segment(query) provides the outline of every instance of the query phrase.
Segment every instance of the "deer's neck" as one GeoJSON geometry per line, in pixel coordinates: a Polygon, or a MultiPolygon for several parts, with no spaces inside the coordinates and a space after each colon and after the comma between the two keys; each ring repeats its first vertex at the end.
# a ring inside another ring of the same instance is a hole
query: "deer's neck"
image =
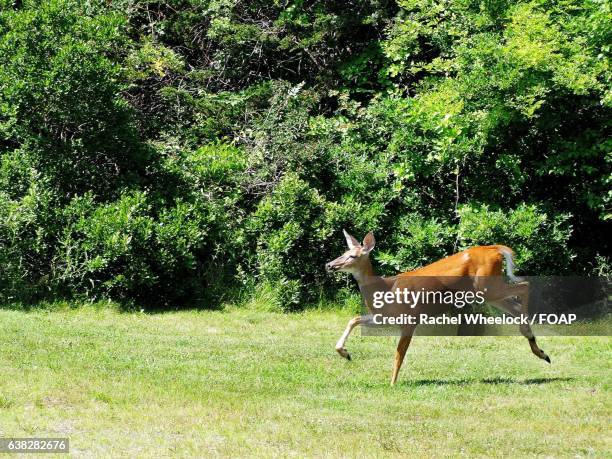
{"type": "Polygon", "coordinates": [[[353,276],[358,283],[359,289],[365,304],[369,311],[373,310],[372,303],[374,292],[379,291],[385,291],[389,290],[389,285],[385,278],[377,276],[370,261],[368,259],[367,262],[359,271],[352,272],[353,276]]]}
{"type": "Polygon", "coordinates": [[[361,284],[368,283],[371,278],[376,277],[373,267],[369,259],[366,259],[362,267],[358,270],[353,272],[352,274],[355,279],[358,283],[361,289],[361,284]]]}

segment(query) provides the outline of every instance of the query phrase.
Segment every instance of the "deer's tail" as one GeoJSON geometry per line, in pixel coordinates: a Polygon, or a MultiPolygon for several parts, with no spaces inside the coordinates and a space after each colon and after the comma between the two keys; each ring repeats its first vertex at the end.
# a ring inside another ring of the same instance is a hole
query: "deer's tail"
{"type": "Polygon", "coordinates": [[[514,276],[514,252],[508,246],[499,245],[498,248],[499,253],[503,255],[506,263],[506,273],[511,282],[517,283],[519,282],[523,282],[525,278],[514,276]]]}

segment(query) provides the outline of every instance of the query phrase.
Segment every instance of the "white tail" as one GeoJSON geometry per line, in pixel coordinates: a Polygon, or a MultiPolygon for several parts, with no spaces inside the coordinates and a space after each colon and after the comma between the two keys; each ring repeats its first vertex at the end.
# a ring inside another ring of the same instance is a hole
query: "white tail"
{"type": "Polygon", "coordinates": [[[512,250],[504,246],[500,246],[499,252],[503,255],[506,263],[506,271],[507,275],[511,282],[518,283],[524,281],[524,278],[515,276],[514,273],[514,265],[513,254],[512,250]]]}

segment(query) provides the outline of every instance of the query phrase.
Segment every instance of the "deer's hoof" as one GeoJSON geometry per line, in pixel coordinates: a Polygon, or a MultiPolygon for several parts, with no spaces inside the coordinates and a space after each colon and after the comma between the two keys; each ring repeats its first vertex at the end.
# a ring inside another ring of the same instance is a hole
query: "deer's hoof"
{"type": "Polygon", "coordinates": [[[345,358],[350,361],[351,359],[350,355],[346,349],[342,348],[336,348],[336,350],[341,357],[345,358]]]}

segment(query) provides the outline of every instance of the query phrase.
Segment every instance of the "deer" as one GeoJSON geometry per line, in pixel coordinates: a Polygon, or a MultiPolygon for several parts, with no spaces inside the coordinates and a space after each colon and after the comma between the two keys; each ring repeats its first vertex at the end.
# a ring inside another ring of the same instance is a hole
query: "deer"
{"type": "MultiPolygon", "coordinates": [[[[505,245],[474,246],[412,271],[405,272],[389,277],[381,277],[376,275],[369,257],[375,246],[375,239],[373,233],[369,232],[361,243],[347,232],[343,230],[348,249],[345,253],[325,265],[327,272],[346,272],[351,274],[357,283],[368,314],[357,316],[350,320],[335,347],[336,352],[342,357],[350,361],[351,357],[345,346],[349,336],[355,327],[362,324],[371,324],[375,310],[372,299],[374,292],[395,292],[399,290],[425,288],[429,290],[440,290],[451,287],[450,283],[464,281],[483,291],[485,301],[497,309],[512,316],[528,316],[529,282],[514,275],[514,251],[505,245]],[[504,259],[506,264],[506,275],[511,283],[504,281],[502,268],[504,259]]],[[[413,336],[416,326],[412,325],[403,325],[401,329],[394,360],[391,378],[391,386],[395,385],[405,356],[413,336]]],[[[519,326],[520,333],[527,339],[533,354],[551,364],[550,358],[537,344],[536,339],[527,320],[522,322],[519,326]]],[[[423,312],[437,314],[449,306],[435,304],[419,304],[411,310],[411,315],[423,312]]],[[[406,305],[391,302],[386,309],[387,315],[396,315],[406,311],[406,305]]]]}

